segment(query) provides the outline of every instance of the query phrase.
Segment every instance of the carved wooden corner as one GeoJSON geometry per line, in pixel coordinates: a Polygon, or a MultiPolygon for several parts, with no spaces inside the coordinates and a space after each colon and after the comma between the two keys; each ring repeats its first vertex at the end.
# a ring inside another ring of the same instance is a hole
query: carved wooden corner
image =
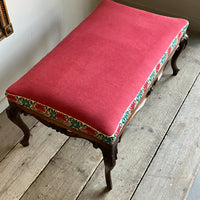
{"type": "Polygon", "coordinates": [[[10,36],[13,32],[13,28],[11,23],[9,17],[7,9],[5,2],[5,0],[0,0],[0,41],[4,39],[6,37],[10,36]]]}
{"type": "Polygon", "coordinates": [[[176,63],[178,58],[181,53],[185,48],[187,46],[188,40],[188,36],[186,33],[182,38],[180,42],[179,46],[175,52],[172,58],[171,63],[172,68],[173,72],[173,74],[175,77],[178,73],[180,69],[178,68],[176,63]]]}

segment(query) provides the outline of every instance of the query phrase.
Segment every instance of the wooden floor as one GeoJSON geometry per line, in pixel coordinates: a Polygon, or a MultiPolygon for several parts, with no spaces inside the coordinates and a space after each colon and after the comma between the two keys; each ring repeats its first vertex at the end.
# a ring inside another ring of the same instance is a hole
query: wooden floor
{"type": "Polygon", "coordinates": [[[95,200],[93,199],[116,200],[181,200],[186,199],[193,181],[200,166],[200,70],[200,49],[190,44],[178,60],[178,64],[181,70],[176,77],[171,76],[172,72],[169,65],[144,106],[141,110],[130,123],[126,130],[119,147],[118,159],[116,167],[112,170],[113,186],[113,191],[107,192],[105,188],[104,169],[101,152],[93,148],[91,144],[84,140],[71,138],[58,133],[51,129],[46,127],[31,117],[25,118],[28,123],[32,134],[29,147],[23,148],[18,142],[22,136],[19,129],[6,118],[5,112],[0,115],[0,164],[0,200],[74,200],[95,200]]]}

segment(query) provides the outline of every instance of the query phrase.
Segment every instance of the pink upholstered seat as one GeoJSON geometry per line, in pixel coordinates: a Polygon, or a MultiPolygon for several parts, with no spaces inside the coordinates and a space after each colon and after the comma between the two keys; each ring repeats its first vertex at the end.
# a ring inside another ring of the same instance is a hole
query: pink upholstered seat
{"type": "Polygon", "coordinates": [[[166,17],[157,15],[115,3],[110,0],[103,0],[95,11],[69,35],[51,52],[44,58],[24,76],[10,87],[6,91],[8,99],[22,105],[27,108],[43,114],[68,126],[76,129],[93,136],[108,143],[113,143],[118,133],[124,125],[134,108],[140,100],[145,90],[149,86],[161,67],[165,62],[170,54],[178,43],[181,37],[186,31],[188,24],[187,20],[166,17]]]}

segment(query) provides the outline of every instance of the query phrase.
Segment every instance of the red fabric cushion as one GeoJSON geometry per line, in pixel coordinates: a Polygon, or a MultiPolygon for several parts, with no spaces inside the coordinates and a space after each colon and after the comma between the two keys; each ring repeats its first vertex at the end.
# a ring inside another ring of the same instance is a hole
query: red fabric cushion
{"type": "Polygon", "coordinates": [[[159,70],[159,66],[163,64],[161,58],[168,56],[166,52],[170,53],[173,46],[185,31],[188,24],[186,20],[161,16],[132,8],[107,0],[103,0],[94,12],[84,21],[70,34],[51,52],[44,58],[24,76],[10,87],[7,90],[8,95],[26,98],[39,103],[35,108],[43,114],[46,106],[61,112],[56,114],[56,118],[65,121],[66,114],[90,126],[85,129],[92,134],[96,130],[109,137],[116,133],[121,128],[119,124],[127,109],[132,109],[133,105],[137,101],[133,101],[138,95],[143,85],[146,89],[152,71],[156,69],[155,73],[159,70]]]}

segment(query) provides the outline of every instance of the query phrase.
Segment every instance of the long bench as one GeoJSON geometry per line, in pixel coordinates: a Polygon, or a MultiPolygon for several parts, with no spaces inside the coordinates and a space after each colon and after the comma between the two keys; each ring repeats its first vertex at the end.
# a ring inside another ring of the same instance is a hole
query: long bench
{"type": "Polygon", "coordinates": [[[30,114],[46,125],[55,129],[60,132],[70,136],[83,138],[91,142],[95,148],[100,148],[102,152],[104,160],[106,181],[108,189],[112,189],[111,172],[116,163],[117,155],[117,146],[126,127],[129,122],[142,106],[152,90],[152,88],[160,78],[167,63],[171,59],[173,75],[177,75],[179,70],[176,65],[176,61],[180,53],[185,47],[187,43],[187,37],[186,32],[188,25],[187,20],[162,16],[140,10],[122,5],[109,0],[103,0],[92,14],[85,20],[73,31],[54,49],[26,74],[7,89],[6,93],[9,103],[7,110],[7,117],[23,130],[24,136],[21,142],[22,146],[28,146],[30,133],[29,129],[20,118],[20,114],[30,114]]]}

